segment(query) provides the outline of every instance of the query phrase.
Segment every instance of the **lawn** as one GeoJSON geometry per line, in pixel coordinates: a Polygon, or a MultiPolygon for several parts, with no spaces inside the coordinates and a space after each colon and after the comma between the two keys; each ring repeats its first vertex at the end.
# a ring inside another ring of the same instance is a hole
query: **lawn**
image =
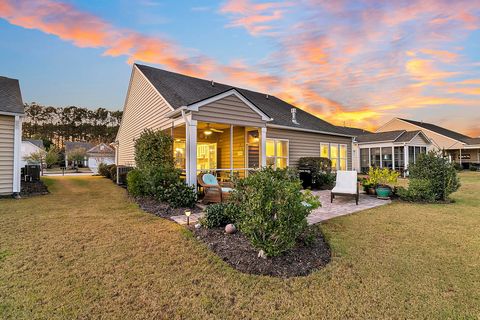
{"type": "Polygon", "coordinates": [[[400,202],[329,221],[323,224],[323,229],[332,246],[333,260],[327,267],[303,278],[282,279],[241,274],[227,265],[183,228],[167,220],[144,213],[129,201],[124,190],[101,177],[45,177],[52,195],[20,200],[0,200],[0,318],[24,319],[45,318],[106,318],[110,319],[155,318],[233,319],[248,318],[272,319],[371,318],[480,318],[480,173],[465,172],[461,174],[462,189],[452,196],[457,202],[447,205],[417,205],[400,202]]]}

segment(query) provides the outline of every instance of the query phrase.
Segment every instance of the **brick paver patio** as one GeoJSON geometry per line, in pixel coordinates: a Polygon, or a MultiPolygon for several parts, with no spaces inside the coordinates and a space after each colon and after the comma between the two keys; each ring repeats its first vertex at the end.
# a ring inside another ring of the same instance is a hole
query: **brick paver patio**
{"type": "Polygon", "coordinates": [[[322,206],[311,213],[307,218],[308,224],[315,224],[326,220],[345,215],[364,210],[372,208],[391,203],[391,200],[381,200],[365,194],[360,194],[359,203],[358,205],[355,204],[355,200],[353,197],[343,196],[336,196],[332,204],[330,201],[330,190],[322,190],[320,191],[313,191],[312,193],[319,196],[322,206]]]}
{"type": "MultiPolygon", "coordinates": [[[[330,190],[322,190],[320,191],[313,191],[312,193],[319,196],[322,206],[311,213],[307,218],[308,224],[314,224],[337,217],[346,215],[360,211],[380,206],[391,203],[391,200],[381,200],[365,194],[360,194],[359,204],[357,206],[353,197],[343,196],[338,196],[335,198],[333,203],[330,203],[330,190]]],[[[181,225],[185,225],[187,220],[185,215],[171,217],[170,219],[181,225]]],[[[195,224],[202,215],[203,217],[203,213],[198,213],[190,215],[190,224],[195,224]]]]}

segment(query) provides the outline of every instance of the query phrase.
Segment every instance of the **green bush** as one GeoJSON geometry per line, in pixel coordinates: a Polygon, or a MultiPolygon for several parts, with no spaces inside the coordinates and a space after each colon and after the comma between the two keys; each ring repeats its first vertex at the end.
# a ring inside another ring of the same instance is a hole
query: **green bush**
{"type": "Polygon", "coordinates": [[[237,214],[236,213],[236,205],[230,202],[228,203],[221,203],[213,204],[208,206],[205,211],[205,215],[201,221],[202,225],[208,228],[222,227],[230,223],[235,223],[237,214]]]}
{"type": "Polygon", "coordinates": [[[137,169],[133,170],[131,170],[127,175],[127,188],[128,192],[134,196],[140,196],[145,194],[144,189],[145,184],[144,183],[144,178],[141,171],[137,169]]]}
{"type": "Polygon", "coordinates": [[[331,172],[331,170],[332,164],[330,159],[321,157],[303,157],[299,159],[298,167],[310,167],[313,171],[311,172],[315,173],[326,172],[331,172]]]}
{"type": "Polygon", "coordinates": [[[421,179],[413,178],[409,180],[409,185],[408,189],[401,187],[397,189],[397,194],[402,200],[414,202],[435,202],[435,195],[430,181],[426,179],[421,179]]]}
{"type": "Polygon", "coordinates": [[[141,169],[141,170],[153,167],[157,168],[160,167],[167,169],[174,169],[173,142],[173,138],[168,134],[160,130],[154,131],[146,129],[135,142],[135,160],[137,168],[141,169]]]}
{"type": "MultiPolygon", "coordinates": [[[[409,164],[409,171],[410,185],[413,180],[426,180],[429,182],[431,190],[425,194],[422,198],[430,198],[430,193],[434,193],[434,201],[446,201],[449,195],[457,190],[460,186],[459,180],[455,166],[442,156],[432,151],[426,154],[421,154],[416,160],[416,164],[409,164]]],[[[414,182],[414,184],[419,183],[421,184],[425,182],[414,182]]]]}
{"type": "Polygon", "coordinates": [[[176,182],[162,188],[157,188],[157,192],[155,196],[158,200],[166,202],[173,208],[178,208],[185,207],[192,208],[195,204],[197,199],[197,195],[193,186],[189,186],[181,181],[176,182]]]}
{"type": "Polygon", "coordinates": [[[107,166],[109,172],[108,179],[109,177],[112,181],[116,182],[117,172],[117,166],[115,164],[111,164],[107,166]]]}
{"type": "Polygon", "coordinates": [[[98,174],[105,177],[108,177],[110,173],[108,169],[106,164],[104,163],[100,163],[98,167],[98,174]]]}
{"type": "Polygon", "coordinates": [[[310,212],[320,205],[318,198],[313,196],[309,191],[302,193],[301,183],[295,171],[290,169],[280,169],[264,168],[259,171],[237,182],[236,190],[232,192],[231,199],[233,203],[237,205],[238,211],[237,223],[241,231],[252,243],[256,248],[261,249],[269,256],[276,256],[292,248],[295,244],[298,238],[304,231],[308,224],[306,219],[310,212]]]}
{"type": "Polygon", "coordinates": [[[334,187],[336,179],[336,175],[334,173],[328,172],[324,172],[326,173],[318,173],[315,178],[315,184],[318,189],[331,189],[334,187]]]}

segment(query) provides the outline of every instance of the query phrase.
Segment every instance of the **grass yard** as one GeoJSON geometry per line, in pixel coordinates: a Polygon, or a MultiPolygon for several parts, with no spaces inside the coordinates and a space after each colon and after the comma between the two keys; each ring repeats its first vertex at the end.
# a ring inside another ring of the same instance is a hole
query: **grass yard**
{"type": "Polygon", "coordinates": [[[134,318],[261,319],[382,318],[480,318],[480,173],[466,172],[461,175],[462,189],[453,196],[457,203],[446,205],[420,205],[398,203],[331,220],[322,226],[332,246],[333,260],[327,267],[304,278],[281,279],[241,274],[224,263],[180,226],[141,211],[127,199],[125,191],[101,177],[57,177],[45,178],[51,189],[52,195],[20,200],[0,200],[0,318],[24,319],[87,318],[130,319],[134,318]]]}

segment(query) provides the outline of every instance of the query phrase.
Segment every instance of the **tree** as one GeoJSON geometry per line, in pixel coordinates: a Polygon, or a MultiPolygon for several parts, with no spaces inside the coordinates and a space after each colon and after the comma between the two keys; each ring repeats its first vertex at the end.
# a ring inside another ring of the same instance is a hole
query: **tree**
{"type": "Polygon", "coordinates": [[[23,160],[27,162],[29,164],[38,164],[43,165],[45,160],[46,152],[42,150],[38,150],[40,151],[33,152],[30,154],[24,157],[23,156],[23,160]]]}
{"type": "Polygon", "coordinates": [[[84,148],[76,148],[74,149],[68,153],[68,157],[67,160],[73,162],[74,166],[76,167],[78,164],[83,162],[86,156],[86,149],[84,148]]]}
{"type": "Polygon", "coordinates": [[[51,166],[57,163],[58,163],[59,157],[59,153],[57,149],[55,148],[50,148],[50,149],[45,155],[45,162],[48,168],[53,167],[51,166]]]}

